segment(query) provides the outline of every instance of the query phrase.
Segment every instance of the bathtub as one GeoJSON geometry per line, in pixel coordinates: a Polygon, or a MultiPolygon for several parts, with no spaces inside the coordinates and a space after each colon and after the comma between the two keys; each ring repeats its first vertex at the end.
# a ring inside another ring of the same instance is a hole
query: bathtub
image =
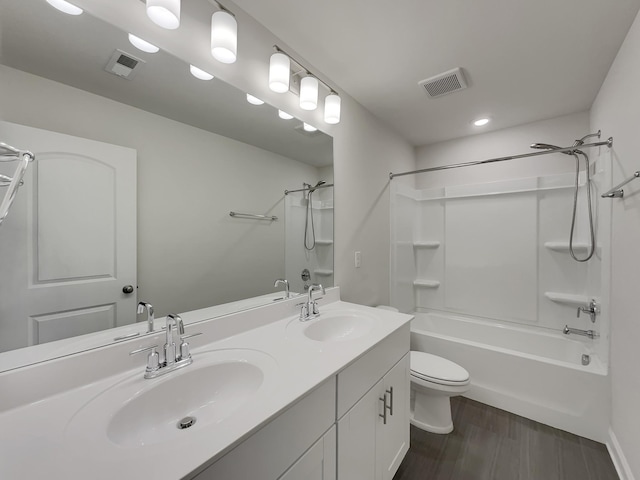
{"type": "Polygon", "coordinates": [[[411,349],[434,354],[454,361],[469,371],[472,386],[465,396],[472,399],[599,442],[606,442],[608,438],[609,416],[609,382],[606,365],[596,356],[588,341],[575,340],[559,333],[500,323],[471,317],[432,313],[416,313],[411,325],[411,349]],[[589,365],[583,365],[583,355],[589,355],[589,365]]]}

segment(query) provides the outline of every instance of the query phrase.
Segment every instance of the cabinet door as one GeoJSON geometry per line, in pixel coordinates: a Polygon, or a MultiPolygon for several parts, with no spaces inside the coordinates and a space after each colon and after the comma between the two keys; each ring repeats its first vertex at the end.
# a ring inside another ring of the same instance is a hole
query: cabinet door
{"type": "Polygon", "coordinates": [[[381,392],[383,388],[383,381],[381,380],[363,396],[338,422],[338,480],[371,480],[376,478],[376,439],[377,419],[383,420],[377,416],[382,412],[381,392]]]}
{"type": "Polygon", "coordinates": [[[387,407],[387,421],[385,425],[383,418],[378,417],[376,433],[377,442],[376,471],[375,478],[381,480],[391,480],[396,472],[409,448],[410,429],[409,410],[410,373],[409,356],[407,353],[385,376],[382,381],[383,385],[380,396],[386,395],[387,407]]]}
{"type": "Polygon", "coordinates": [[[336,427],[334,426],[319,440],[285,473],[278,480],[336,480],[336,427]]]}

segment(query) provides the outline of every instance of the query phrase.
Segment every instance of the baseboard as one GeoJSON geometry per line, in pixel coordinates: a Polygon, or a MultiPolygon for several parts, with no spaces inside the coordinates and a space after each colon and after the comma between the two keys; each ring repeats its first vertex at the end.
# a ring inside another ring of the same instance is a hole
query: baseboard
{"type": "Polygon", "coordinates": [[[608,450],[617,472],[621,480],[636,480],[631,470],[619,443],[612,429],[609,427],[609,438],[606,444],[608,450]]]}

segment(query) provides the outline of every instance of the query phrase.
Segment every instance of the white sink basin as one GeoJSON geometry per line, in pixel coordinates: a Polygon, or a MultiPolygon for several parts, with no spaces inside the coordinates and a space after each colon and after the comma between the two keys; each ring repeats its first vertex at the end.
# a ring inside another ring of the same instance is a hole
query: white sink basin
{"type": "Polygon", "coordinates": [[[360,313],[331,313],[327,314],[321,313],[320,317],[310,321],[310,323],[303,328],[303,335],[310,339],[321,342],[342,342],[352,340],[363,337],[371,332],[375,323],[372,318],[360,313]]]}
{"type": "Polygon", "coordinates": [[[122,447],[133,448],[165,442],[177,442],[183,439],[188,440],[190,433],[211,425],[220,423],[240,413],[255,400],[258,392],[264,389],[275,366],[275,361],[267,354],[251,350],[219,350],[194,355],[192,364],[165,376],[153,379],[142,379],[143,371],[112,386],[83,407],[72,419],[67,426],[67,434],[81,438],[82,432],[96,428],[104,432],[110,442],[122,447]]]}

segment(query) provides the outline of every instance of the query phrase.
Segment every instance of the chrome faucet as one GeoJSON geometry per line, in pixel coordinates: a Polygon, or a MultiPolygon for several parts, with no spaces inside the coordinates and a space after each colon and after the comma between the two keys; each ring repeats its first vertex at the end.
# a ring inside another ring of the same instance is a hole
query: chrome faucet
{"type": "Polygon", "coordinates": [[[149,352],[144,378],[148,379],[157,377],[188,365],[193,362],[186,339],[201,334],[197,333],[188,335],[184,335],[184,323],[181,317],[175,314],[169,314],[166,318],[166,342],[164,346],[164,359],[160,362],[160,357],[157,351],[158,345],[143,348],[130,352],[131,355],[147,351],[149,352]],[[174,327],[177,329],[180,340],[180,344],[177,348],[173,335],[174,327]]]}
{"type": "Polygon", "coordinates": [[[147,333],[151,333],[154,332],[154,310],[152,305],[148,303],[144,302],[139,302],[137,308],[137,314],[142,314],[146,309],[147,313],[147,333]]]}
{"type": "Polygon", "coordinates": [[[290,298],[290,288],[288,280],[284,279],[277,279],[274,283],[274,287],[276,287],[280,284],[284,284],[285,288],[285,297],[286,299],[290,298]]]}
{"type": "Polygon", "coordinates": [[[598,338],[600,336],[596,331],[592,330],[584,330],[571,328],[566,325],[565,326],[563,330],[563,333],[567,335],[571,334],[575,334],[579,335],[586,336],[592,339],[598,338]]]}
{"type": "Polygon", "coordinates": [[[313,291],[322,291],[323,294],[325,294],[325,288],[320,284],[311,284],[308,289],[308,297],[307,302],[300,304],[301,306],[300,321],[307,321],[314,318],[318,317],[320,314],[316,301],[313,300],[313,291]]]}
{"type": "Polygon", "coordinates": [[[577,312],[577,317],[580,317],[581,312],[588,313],[593,324],[596,320],[596,316],[599,312],[598,304],[596,303],[595,299],[592,299],[588,305],[587,307],[578,307],[577,312]]]}

